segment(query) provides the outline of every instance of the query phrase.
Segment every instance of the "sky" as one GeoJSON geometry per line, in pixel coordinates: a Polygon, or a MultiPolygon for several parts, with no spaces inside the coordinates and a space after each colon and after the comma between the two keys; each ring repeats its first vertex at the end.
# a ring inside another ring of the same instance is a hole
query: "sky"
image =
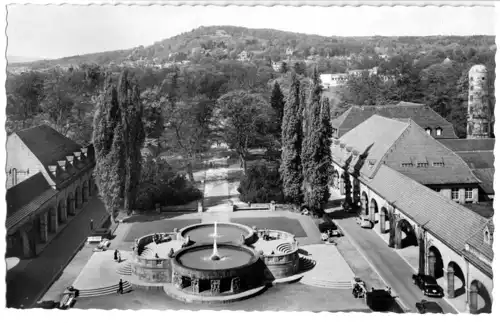
{"type": "Polygon", "coordinates": [[[372,35],[393,36],[460,35],[495,35],[495,10],[491,7],[321,7],[261,7],[177,6],[70,6],[10,5],[7,9],[7,30],[8,42],[7,55],[42,58],[56,58],[112,50],[133,48],[140,45],[147,46],[159,41],[202,26],[219,25],[230,25],[254,28],[268,28],[296,32],[329,36],[368,36],[372,35]]]}

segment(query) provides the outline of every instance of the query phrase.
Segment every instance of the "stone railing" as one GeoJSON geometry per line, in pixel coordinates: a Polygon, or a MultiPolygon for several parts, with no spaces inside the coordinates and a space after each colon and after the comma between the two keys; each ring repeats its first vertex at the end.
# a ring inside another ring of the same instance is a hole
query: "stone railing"
{"type": "Polygon", "coordinates": [[[252,210],[266,210],[275,211],[276,209],[276,203],[272,200],[271,203],[253,203],[241,204],[239,205],[233,204],[233,211],[252,210]]]}
{"type": "Polygon", "coordinates": [[[266,274],[270,280],[292,276],[298,272],[300,257],[298,253],[299,245],[294,235],[284,231],[262,229],[264,230],[257,230],[257,233],[260,239],[266,234],[272,239],[281,240],[283,244],[289,244],[290,251],[285,253],[281,252],[274,254],[265,254],[261,252],[260,257],[267,268],[268,272],[266,274]]]}

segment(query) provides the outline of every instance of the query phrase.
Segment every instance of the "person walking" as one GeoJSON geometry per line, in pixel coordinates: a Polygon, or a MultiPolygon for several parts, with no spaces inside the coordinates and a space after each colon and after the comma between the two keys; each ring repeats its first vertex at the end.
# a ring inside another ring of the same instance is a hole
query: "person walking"
{"type": "Polygon", "coordinates": [[[115,263],[118,259],[118,252],[117,248],[114,252],[114,257],[115,263]]]}
{"type": "Polygon", "coordinates": [[[122,294],[123,294],[123,282],[121,278],[118,285],[118,288],[117,293],[122,294]]]}
{"type": "Polygon", "coordinates": [[[90,231],[92,232],[94,228],[94,224],[93,219],[90,219],[90,231]]]}
{"type": "Polygon", "coordinates": [[[118,258],[118,263],[121,263],[122,259],[121,257],[121,253],[122,252],[118,251],[118,256],[117,254],[118,258]]]}

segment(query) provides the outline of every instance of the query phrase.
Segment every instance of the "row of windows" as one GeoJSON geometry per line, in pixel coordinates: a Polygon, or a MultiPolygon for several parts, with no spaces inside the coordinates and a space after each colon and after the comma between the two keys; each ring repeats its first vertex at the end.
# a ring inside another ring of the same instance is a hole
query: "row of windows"
{"type": "MultiPolygon", "coordinates": [[[[428,167],[429,165],[429,163],[425,162],[419,162],[418,164],[417,162],[417,167],[420,168],[428,167]]],[[[434,162],[431,164],[435,167],[444,167],[444,162],[434,162]]],[[[412,167],[415,165],[412,163],[402,163],[401,166],[404,167],[412,167]]]]}
{"type": "MultiPolygon", "coordinates": [[[[459,199],[459,189],[457,188],[453,188],[451,191],[451,199],[455,201],[458,201],[459,199]]],[[[465,191],[465,199],[467,200],[471,200],[473,197],[473,189],[471,188],[466,188],[465,191]]],[[[440,192],[442,190],[438,188],[435,189],[436,192],[440,192]]]]}
{"type": "MultiPolygon", "coordinates": [[[[438,127],[437,129],[436,127],[436,136],[441,136],[442,134],[442,128],[438,127]]],[[[432,129],[428,127],[424,130],[428,133],[426,134],[432,135],[432,129]]]]}

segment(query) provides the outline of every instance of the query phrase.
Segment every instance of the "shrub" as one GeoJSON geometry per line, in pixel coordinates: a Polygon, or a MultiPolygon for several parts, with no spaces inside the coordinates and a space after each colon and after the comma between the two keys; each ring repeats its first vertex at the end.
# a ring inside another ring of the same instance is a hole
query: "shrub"
{"type": "Polygon", "coordinates": [[[183,175],[175,173],[169,165],[163,161],[157,161],[149,157],[144,163],[141,181],[137,195],[136,202],[136,208],[142,210],[150,210],[155,208],[155,204],[159,203],[164,206],[186,204],[199,199],[203,198],[203,193],[198,189],[183,175]]]}
{"type": "Polygon", "coordinates": [[[240,198],[243,202],[260,203],[268,203],[274,200],[276,203],[283,203],[284,199],[282,188],[282,183],[278,169],[275,167],[270,168],[264,164],[260,164],[252,166],[248,169],[246,174],[242,179],[238,188],[238,192],[240,193],[240,198]]]}

